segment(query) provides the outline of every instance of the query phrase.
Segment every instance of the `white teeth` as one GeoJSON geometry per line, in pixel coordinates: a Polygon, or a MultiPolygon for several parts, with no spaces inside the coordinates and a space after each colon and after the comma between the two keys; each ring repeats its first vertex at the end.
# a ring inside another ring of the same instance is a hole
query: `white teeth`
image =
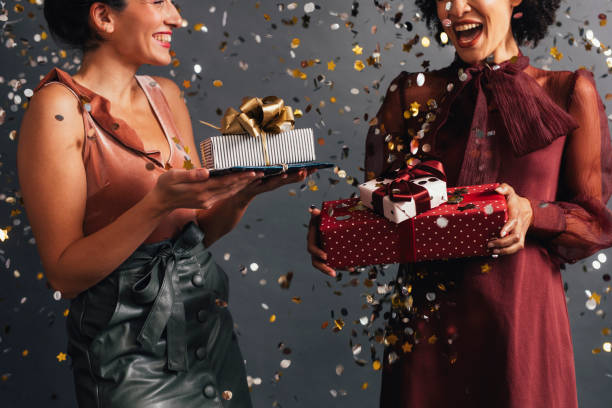
{"type": "Polygon", "coordinates": [[[482,24],[464,24],[455,27],[455,31],[457,31],[459,32],[468,30],[476,28],[480,26],[482,26],[482,24]]]}
{"type": "Polygon", "coordinates": [[[155,34],[153,35],[154,39],[164,42],[170,43],[171,41],[171,35],[167,34],[155,34]]]}

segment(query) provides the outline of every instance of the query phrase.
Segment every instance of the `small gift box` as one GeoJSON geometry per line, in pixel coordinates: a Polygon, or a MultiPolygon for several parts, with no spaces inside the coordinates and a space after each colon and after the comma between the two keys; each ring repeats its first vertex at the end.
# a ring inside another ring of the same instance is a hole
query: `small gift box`
{"type": "MultiPolygon", "coordinates": [[[[230,107],[225,113],[221,122],[221,127],[217,127],[201,120],[200,122],[220,130],[222,135],[209,138],[200,143],[200,149],[205,167],[209,169],[219,169],[238,168],[242,170],[257,170],[262,166],[284,165],[286,171],[288,165],[297,163],[304,165],[290,167],[312,167],[315,156],[314,137],[312,129],[293,129],[294,123],[294,116],[291,107],[285,106],[283,100],[274,96],[269,96],[262,99],[258,98],[245,98],[238,111],[230,107]]],[[[325,164],[317,163],[314,167],[327,167],[332,164],[325,164]]]]}
{"type": "Polygon", "coordinates": [[[448,189],[448,202],[397,224],[390,221],[366,207],[358,198],[324,202],[319,229],[323,248],[328,256],[327,263],[335,268],[395,263],[404,263],[488,255],[487,241],[498,236],[501,229],[507,220],[507,210],[505,197],[494,191],[498,184],[490,184],[448,189]]]}
{"type": "Polygon", "coordinates": [[[378,178],[364,183],[359,186],[361,200],[364,205],[393,222],[399,223],[438,206],[447,201],[446,177],[441,162],[431,160],[400,170],[390,178],[378,178]]]}
{"type": "Polygon", "coordinates": [[[201,151],[205,167],[209,169],[220,169],[238,166],[264,166],[274,164],[286,164],[306,162],[315,160],[314,136],[311,128],[291,130],[276,134],[270,133],[262,133],[260,137],[253,137],[249,134],[213,136],[201,142],[201,151]]]}

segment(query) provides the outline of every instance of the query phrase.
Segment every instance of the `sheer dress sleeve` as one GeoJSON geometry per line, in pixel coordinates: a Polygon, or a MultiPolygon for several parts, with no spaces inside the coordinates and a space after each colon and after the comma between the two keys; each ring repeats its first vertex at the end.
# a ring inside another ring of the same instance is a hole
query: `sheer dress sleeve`
{"type": "Polygon", "coordinates": [[[560,263],[573,263],[602,249],[612,246],[612,214],[606,206],[612,190],[612,153],[609,130],[604,106],[596,89],[592,73],[582,69],[574,73],[574,88],[569,101],[568,110],[580,126],[567,137],[561,169],[557,201],[549,202],[530,200],[534,216],[533,223],[529,230],[530,235],[540,238],[551,254],[560,263]]]}
{"type": "Polygon", "coordinates": [[[368,131],[366,142],[365,162],[366,180],[378,177],[389,169],[391,164],[386,153],[386,145],[391,139],[403,138],[405,131],[405,122],[403,116],[404,109],[403,90],[409,75],[405,72],[401,72],[390,84],[381,106],[373,122],[368,131]]]}

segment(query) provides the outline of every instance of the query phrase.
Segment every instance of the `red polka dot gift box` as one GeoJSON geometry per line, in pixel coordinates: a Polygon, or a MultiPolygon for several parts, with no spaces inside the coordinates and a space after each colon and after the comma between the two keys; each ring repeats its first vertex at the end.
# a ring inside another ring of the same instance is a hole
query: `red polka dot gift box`
{"type": "Polygon", "coordinates": [[[357,198],[324,202],[319,229],[323,248],[328,256],[328,264],[335,268],[396,263],[403,263],[489,255],[486,245],[489,240],[498,236],[501,229],[507,220],[507,209],[505,197],[494,190],[499,184],[476,185],[448,189],[448,202],[400,223],[396,224],[379,215],[368,208],[357,198]]]}

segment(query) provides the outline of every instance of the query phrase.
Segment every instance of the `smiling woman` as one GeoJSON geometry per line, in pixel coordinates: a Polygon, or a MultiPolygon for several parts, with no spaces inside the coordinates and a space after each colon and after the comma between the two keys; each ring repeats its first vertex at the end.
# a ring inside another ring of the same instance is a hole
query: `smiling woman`
{"type": "Polygon", "coordinates": [[[234,227],[255,195],[305,178],[305,172],[262,180],[262,175],[251,172],[210,178],[207,170],[200,167],[188,110],[177,86],[169,79],[135,74],[142,64],[166,65],[171,62],[170,48],[173,30],[179,28],[183,20],[171,0],[45,0],[44,13],[55,39],[83,51],[82,64],[74,77],[55,67],[37,86],[21,125],[17,162],[24,203],[49,284],[64,297],[72,299],[67,324],[77,400],[80,407],[144,408],[251,407],[244,364],[228,307],[228,278],[206,248],[234,227]]]}
{"type": "MultiPolygon", "coordinates": [[[[367,135],[365,166],[368,178],[396,177],[394,171],[433,157],[443,161],[449,187],[500,183],[495,190],[506,197],[509,216],[498,237],[487,242],[491,257],[405,264],[398,270],[392,309],[388,315],[385,356],[380,401],[383,408],[493,407],[508,408],[576,408],[577,401],[572,344],[564,290],[560,270],[564,263],[572,263],[612,245],[612,212],[605,206],[612,195],[612,152],[607,117],[590,71],[546,71],[533,67],[518,46],[527,42],[535,43],[543,38],[559,4],[559,0],[416,0],[432,28],[444,31],[457,51],[454,61],[444,68],[423,73],[401,72],[390,84],[381,107],[367,135]],[[413,115],[406,115],[414,105],[424,107],[413,115]]],[[[326,264],[327,254],[317,247],[316,230],[318,211],[314,211],[308,240],[314,266],[332,276],[336,273],[326,264]]],[[[456,245],[469,245],[467,238],[479,230],[461,227],[456,245]]]]}

